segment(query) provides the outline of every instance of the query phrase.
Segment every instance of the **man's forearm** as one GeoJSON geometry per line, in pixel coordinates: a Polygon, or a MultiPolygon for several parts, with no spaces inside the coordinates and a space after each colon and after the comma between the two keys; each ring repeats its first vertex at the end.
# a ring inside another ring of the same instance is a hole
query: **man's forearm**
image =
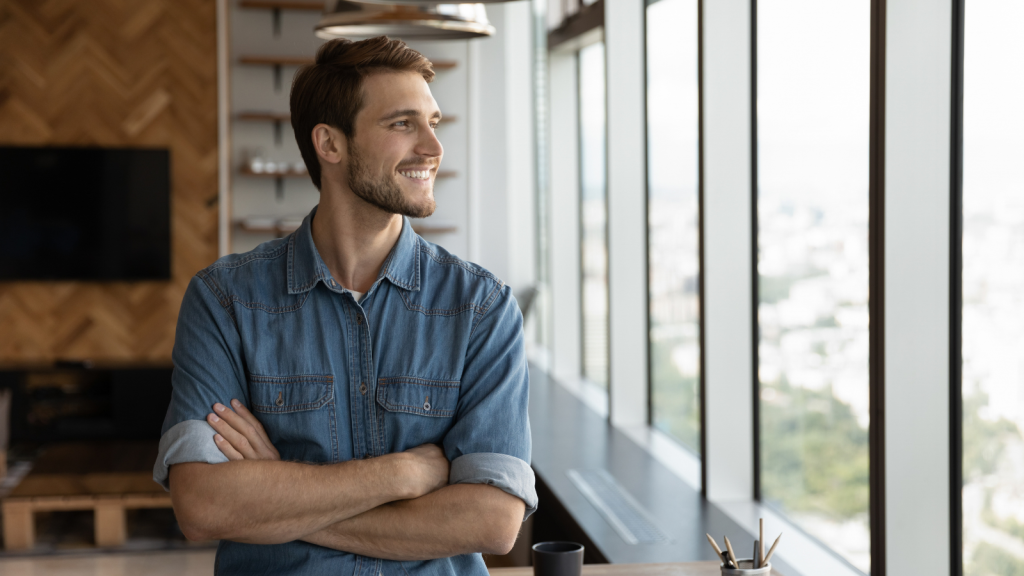
{"type": "Polygon", "coordinates": [[[190,539],[225,539],[251,543],[271,544],[291,541],[394,500],[411,497],[397,473],[399,454],[379,458],[328,465],[316,465],[276,461],[237,461],[218,464],[192,463],[177,464],[171,467],[170,478],[172,502],[182,530],[190,539]]]}
{"type": "Polygon", "coordinates": [[[475,484],[460,484],[446,487],[416,499],[386,504],[318,531],[303,538],[307,542],[364,556],[394,560],[424,560],[476,552],[505,554],[514,544],[526,507],[520,499],[491,486],[475,484]]]}

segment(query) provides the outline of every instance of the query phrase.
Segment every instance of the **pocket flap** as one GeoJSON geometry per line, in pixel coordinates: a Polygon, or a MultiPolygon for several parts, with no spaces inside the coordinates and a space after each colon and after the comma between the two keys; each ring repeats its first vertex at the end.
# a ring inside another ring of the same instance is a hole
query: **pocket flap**
{"type": "Polygon", "coordinates": [[[334,390],[333,375],[312,375],[270,376],[249,374],[249,383],[251,403],[254,411],[268,413],[283,413],[318,409],[333,400],[334,390]]]}
{"type": "Polygon", "coordinates": [[[377,401],[385,410],[437,417],[450,417],[454,415],[458,403],[459,381],[432,380],[410,377],[378,378],[377,401]]]}

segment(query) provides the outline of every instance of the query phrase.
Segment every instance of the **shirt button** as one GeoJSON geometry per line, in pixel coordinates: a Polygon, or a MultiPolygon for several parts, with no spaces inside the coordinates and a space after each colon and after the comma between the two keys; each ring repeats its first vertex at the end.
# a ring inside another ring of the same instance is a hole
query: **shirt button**
{"type": "Polygon", "coordinates": [[[357,324],[360,324],[360,326],[362,322],[362,318],[361,316],[357,316],[357,324]]]}
{"type": "Polygon", "coordinates": [[[367,387],[365,383],[361,383],[361,384],[359,389],[362,395],[365,395],[367,391],[367,387]]]}
{"type": "Polygon", "coordinates": [[[330,285],[333,287],[337,286],[336,285],[336,281],[333,279],[330,280],[330,285]]]}

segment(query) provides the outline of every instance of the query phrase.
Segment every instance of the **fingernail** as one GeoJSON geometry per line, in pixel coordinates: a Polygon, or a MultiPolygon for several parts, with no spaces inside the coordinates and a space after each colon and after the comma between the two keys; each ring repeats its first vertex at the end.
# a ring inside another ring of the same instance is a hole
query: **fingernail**
{"type": "Polygon", "coordinates": [[[222,442],[224,441],[223,437],[219,434],[216,434],[214,438],[217,443],[222,442]]]}
{"type": "Polygon", "coordinates": [[[210,417],[211,421],[215,422],[219,422],[221,420],[220,419],[216,414],[212,414],[211,412],[210,417]]]}
{"type": "Polygon", "coordinates": [[[236,399],[233,399],[231,402],[232,405],[237,408],[238,407],[242,404],[236,399]]]}
{"type": "Polygon", "coordinates": [[[214,404],[214,408],[216,411],[223,412],[226,408],[225,406],[219,403],[215,403],[217,404],[214,404]]]}

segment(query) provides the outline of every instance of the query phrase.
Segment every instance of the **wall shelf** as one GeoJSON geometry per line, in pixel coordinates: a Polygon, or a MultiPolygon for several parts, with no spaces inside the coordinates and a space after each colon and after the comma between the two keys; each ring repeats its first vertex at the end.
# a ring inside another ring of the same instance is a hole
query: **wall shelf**
{"type": "MultiPolygon", "coordinates": [[[[264,65],[273,67],[274,87],[275,91],[280,91],[282,87],[282,67],[289,66],[297,67],[311,64],[315,61],[312,57],[298,56],[247,55],[246,55],[239,57],[239,63],[249,65],[264,65]]],[[[434,71],[448,70],[456,67],[458,62],[452,61],[432,61],[434,71]]],[[[275,36],[279,27],[278,20],[275,18],[275,36]]]]}
{"type": "Polygon", "coordinates": [[[256,177],[271,178],[298,177],[308,177],[308,172],[305,170],[295,170],[293,169],[255,172],[248,166],[243,165],[239,171],[243,175],[256,177]]]}
{"type": "Polygon", "coordinates": [[[316,1],[297,1],[275,0],[241,0],[238,5],[243,8],[281,10],[294,10],[323,12],[325,3],[316,1]]]}

